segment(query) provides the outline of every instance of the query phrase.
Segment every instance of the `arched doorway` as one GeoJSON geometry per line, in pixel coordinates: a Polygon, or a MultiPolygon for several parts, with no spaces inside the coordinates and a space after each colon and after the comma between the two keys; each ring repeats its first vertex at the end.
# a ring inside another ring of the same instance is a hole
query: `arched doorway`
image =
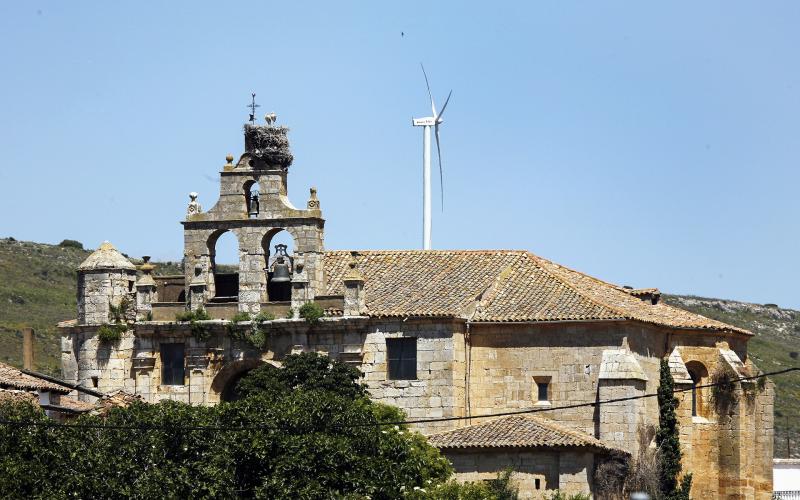
{"type": "Polygon", "coordinates": [[[250,371],[267,363],[260,359],[246,359],[234,362],[224,367],[215,377],[211,385],[212,393],[216,394],[220,401],[232,401],[236,399],[235,388],[240,379],[250,371]]]}

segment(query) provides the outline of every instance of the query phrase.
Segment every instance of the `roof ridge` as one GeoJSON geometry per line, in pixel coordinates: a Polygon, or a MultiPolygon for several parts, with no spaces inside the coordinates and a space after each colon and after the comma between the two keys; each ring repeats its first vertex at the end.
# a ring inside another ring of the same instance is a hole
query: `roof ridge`
{"type": "Polygon", "coordinates": [[[530,252],[526,252],[528,257],[532,258],[534,260],[534,264],[545,273],[575,292],[575,293],[597,306],[605,308],[618,315],[623,319],[633,319],[615,307],[611,306],[592,297],[585,293],[573,284],[561,276],[554,273],[545,267],[536,262],[537,259],[542,260],[557,265],[553,262],[538,256],[530,252]]]}
{"type": "MultiPolygon", "coordinates": [[[[590,434],[561,424],[553,420],[529,413],[518,413],[500,417],[484,416],[491,418],[485,421],[432,434],[428,436],[435,446],[447,446],[443,443],[438,445],[436,443],[464,433],[471,433],[472,439],[478,439],[478,435],[483,437],[494,428],[502,429],[504,425],[512,424],[516,430],[524,422],[528,422],[542,429],[556,434],[571,441],[572,446],[583,446],[611,450],[618,449],[590,434]]],[[[507,446],[508,444],[498,444],[498,446],[507,446]]],[[[468,445],[452,445],[457,447],[468,445]]]]}
{"type": "MultiPolygon", "coordinates": [[[[613,283],[608,282],[594,276],[528,252],[528,254],[536,260],[540,260],[560,269],[577,274],[592,281],[601,286],[605,286],[619,293],[624,294],[637,300],[640,300],[622,287],[613,283]]],[[[718,330],[741,331],[748,333],[752,335],[749,331],[693,312],[678,308],[669,304],[659,302],[651,307],[660,307],[679,311],[683,314],[692,315],[703,319],[707,321],[719,324],[718,330]]],[[[622,317],[629,320],[639,321],[647,323],[663,324],[655,320],[649,321],[633,315],[625,314],[623,310],[614,305],[599,301],[590,297],[576,289],[581,295],[619,314],[622,313],[622,317]]],[[[545,269],[550,275],[563,282],[567,280],[545,269]]],[[[654,287],[653,290],[659,290],[654,287]]]]}
{"type": "Polygon", "coordinates": [[[378,254],[401,253],[438,253],[442,254],[451,253],[460,254],[475,253],[520,255],[530,253],[528,250],[508,249],[434,249],[430,250],[412,249],[388,249],[384,250],[376,249],[368,250],[326,250],[323,252],[328,254],[341,253],[349,254],[354,251],[360,254],[378,254]]]}

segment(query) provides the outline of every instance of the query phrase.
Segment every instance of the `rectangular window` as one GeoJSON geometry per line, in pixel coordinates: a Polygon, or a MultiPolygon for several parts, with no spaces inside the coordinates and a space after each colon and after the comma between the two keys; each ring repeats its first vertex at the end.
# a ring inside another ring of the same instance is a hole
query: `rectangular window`
{"type": "Polygon", "coordinates": [[[160,344],[161,366],[162,364],[161,375],[161,385],[184,385],[184,344],[179,343],[160,344]]]}
{"type": "Polygon", "coordinates": [[[537,389],[537,402],[545,402],[549,401],[549,385],[552,377],[534,377],[534,381],[536,385],[537,389]]]}
{"type": "Polygon", "coordinates": [[[417,360],[416,338],[394,338],[390,339],[386,339],[388,364],[388,378],[395,380],[412,380],[417,378],[416,370],[417,360]]]}

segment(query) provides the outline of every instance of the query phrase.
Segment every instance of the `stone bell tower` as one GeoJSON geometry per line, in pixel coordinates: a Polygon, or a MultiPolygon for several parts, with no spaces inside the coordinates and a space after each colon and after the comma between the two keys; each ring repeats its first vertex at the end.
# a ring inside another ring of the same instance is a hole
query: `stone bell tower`
{"type": "Polygon", "coordinates": [[[191,193],[187,216],[183,222],[185,243],[184,254],[187,306],[194,310],[213,302],[237,302],[239,311],[258,313],[265,302],[291,302],[294,308],[324,293],[323,272],[323,240],[324,222],[315,189],[311,188],[310,198],[305,209],[294,208],[287,196],[287,174],[293,160],[287,136],[288,128],[274,125],[275,117],[269,114],[266,125],[245,124],[245,151],[235,164],[230,154],[220,174],[220,192],[218,201],[210,210],[203,212],[195,193],[191,193]],[[216,267],[215,248],[218,238],[228,230],[235,235],[239,246],[238,278],[230,274],[224,276],[216,267]],[[288,231],[294,242],[294,253],[288,256],[289,269],[282,268],[279,273],[284,288],[275,286],[270,281],[275,273],[269,268],[272,238],[282,230],[288,231]]]}

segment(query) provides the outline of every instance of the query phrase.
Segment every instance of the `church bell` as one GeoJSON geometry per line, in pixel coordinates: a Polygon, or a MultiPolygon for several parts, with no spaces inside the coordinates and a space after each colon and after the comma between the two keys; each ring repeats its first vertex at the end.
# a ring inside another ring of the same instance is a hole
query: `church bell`
{"type": "Polygon", "coordinates": [[[279,244],[275,246],[276,252],[276,259],[272,267],[273,274],[271,281],[275,283],[291,282],[291,267],[289,262],[290,260],[286,252],[287,246],[284,244],[279,244]]]}
{"type": "Polygon", "coordinates": [[[282,256],[276,259],[276,261],[273,265],[273,271],[272,282],[278,283],[283,282],[287,282],[291,281],[291,273],[289,265],[282,256]]]}

